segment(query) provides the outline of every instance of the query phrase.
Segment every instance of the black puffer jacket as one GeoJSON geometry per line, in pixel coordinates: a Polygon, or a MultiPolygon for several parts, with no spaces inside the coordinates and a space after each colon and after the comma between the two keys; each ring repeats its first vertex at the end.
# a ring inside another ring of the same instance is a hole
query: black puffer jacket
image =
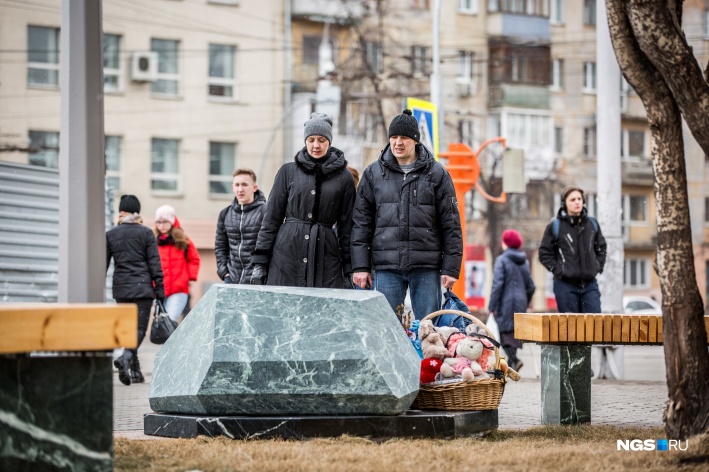
{"type": "Polygon", "coordinates": [[[217,265],[218,276],[223,280],[228,273],[233,282],[246,284],[250,283],[252,270],[251,259],[266,208],[266,198],[261,191],[257,189],[252,204],[240,205],[235,198],[232,203],[221,211],[218,218],[214,249],[217,265]]]}
{"type": "Polygon", "coordinates": [[[512,332],[514,328],[514,312],[525,312],[534,294],[536,288],[531,276],[528,261],[524,252],[520,250],[509,248],[500,255],[495,262],[491,294],[488,308],[489,312],[494,313],[501,333],[512,332]]]}
{"type": "Polygon", "coordinates": [[[360,182],[354,211],[351,253],[353,272],[371,272],[371,268],[378,269],[408,270],[416,268],[427,268],[440,269],[441,273],[458,279],[461,267],[463,247],[459,212],[452,179],[446,170],[425,147],[419,144],[416,148],[417,156],[414,169],[405,177],[388,145],[382,152],[378,160],[370,165],[364,172],[360,182]]]}
{"type": "Polygon", "coordinates": [[[164,298],[163,271],[156,241],[152,231],[143,225],[136,223],[124,222],[106,232],[106,265],[107,271],[112,257],[114,261],[113,286],[113,299],[141,299],[164,298]]]}
{"type": "Polygon", "coordinates": [[[344,275],[350,273],[350,236],[352,228],[352,212],[355,196],[354,182],[342,151],[330,146],[328,155],[316,160],[310,157],[304,147],[295,157],[295,162],[284,164],[276,175],[251,263],[268,266],[268,285],[343,288],[344,275]]]}
{"type": "Polygon", "coordinates": [[[598,230],[587,217],[587,212],[585,207],[579,217],[569,217],[563,207],[559,211],[557,216],[560,220],[558,238],[554,238],[553,221],[546,227],[538,252],[539,260],[546,269],[553,273],[555,279],[562,280],[576,285],[583,286],[593,281],[598,273],[602,273],[606,259],[606,242],[599,225],[598,230]]]}

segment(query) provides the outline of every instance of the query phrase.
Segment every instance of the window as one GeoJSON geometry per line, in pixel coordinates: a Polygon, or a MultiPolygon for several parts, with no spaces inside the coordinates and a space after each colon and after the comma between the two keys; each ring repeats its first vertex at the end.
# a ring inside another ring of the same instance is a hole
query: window
{"type": "Polygon", "coordinates": [[[554,59],[552,62],[552,88],[559,89],[563,88],[563,69],[564,61],[561,59],[554,59]]]}
{"type": "Polygon", "coordinates": [[[645,196],[639,195],[627,195],[623,195],[623,223],[646,223],[648,218],[647,211],[647,201],[645,196]]]}
{"type": "Polygon", "coordinates": [[[474,119],[460,119],[459,122],[459,132],[460,142],[467,144],[474,147],[475,139],[477,135],[476,130],[476,124],[474,119]]]}
{"type": "Polygon", "coordinates": [[[583,151],[585,156],[592,157],[596,156],[596,127],[588,127],[584,129],[584,149],[583,151]]]}
{"type": "Polygon", "coordinates": [[[597,194],[585,194],[586,205],[588,216],[591,216],[597,218],[597,194]]]}
{"type": "Polygon", "coordinates": [[[563,24],[564,20],[564,0],[551,0],[551,5],[550,22],[553,24],[563,24]]]}
{"type": "Polygon", "coordinates": [[[649,275],[650,261],[647,259],[635,259],[631,258],[629,259],[625,259],[624,264],[624,273],[623,282],[625,288],[634,289],[642,289],[649,288],[649,284],[650,274],[649,275]]]}
{"type": "Polygon", "coordinates": [[[596,0],[584,0],[583,13],[583,19],[584,25],[589,26],[596,26],[596,0]]]}
{"type": "Polygon", "coordinates": [[[103,60],[104,92],[116,92],[122,90],[122,74],[121,67],[122,63],[120,55],[120,35],[105,34],[103,38],[103,60]]]}
{"type": "Polygon", "coordinates": [[[317,65],[319,62],[319,48],[322,41],[321,36],[305,35],[303,37],[303,55],[302,62],[305,64],[310,64],[317,65]]]}
{"type": "Polygon", "coordinates": [[[236,99],[235,58],[236,46],[225,45],[209,44],[209,78],[208,91],[210,97],[224,97],[231,100],[236,99]]]}
{"type": "Polygon", "coordinates": [[[29,130],[29,147],[31,148],[29,156],[29,164],[34,165],[52,168],[58,168],[59,148],[59,132],[33,131],[29,130]]]}
{"type": "Polygon", "coordinates": [[[464,51],[460,50],[462,51],[458,51],[458,66],[459,64],[458,78],[460,82],[469,83],[474,81],[475,75],[475,53],[471,51],[464,51]]]}
{"type": "Polygon", "coordinates": [[[645,132],[636,130],[623,130],[621,137],[621,156],[626,157],[637,157],[642,158],[646,157],[645,146],[645,132]]]}
{"type": "Polygon", "coordinates": [[[175,139],[164,139],[152,138],[151,168],[151,189],[156,193],[161,193],[174,194],[181,192],[181,185],[179,172],[179,141],[175,139]]]}
{"type": "Polygon", "coordinates": [[[705,197],[705,206],[704,221],[705,223],[709,223],[709,197],[705,197]]]}
{"type": "Polygon", "coordinates": [[[232,178],[232,174],[236,166],[236,144],[232,143],[216,142],[210,142],[209,192],[212,194],[231,194],[232,178]]]}
{"type": "Polygon", "coordinates": [[[551,118],[546,115],[540,115],[521,113],[506,113],[505,118],[505,127],[506,131],[503,135],[507,135],[507,146],[511,148],[525,149],[536,148],[548,148],[550,151],[552,147],[551,126],[551,118]]]}
{"type": "Polygon", "coordinates": [[[563,142],[563,127],[554,127],[554,151],[558,154],[562,154],[564,149],[563,142]]]}
{"type": "Polygon", "coordinates": [[[510,58],[511,62],[511,82],[519,82],[524,80],[525,56],[512,55],[510,58]]]}
{"type": "Polygon", "coordinates": [[[584,78],[583,91],[587,93],[596,93],[596,62],[584,62],[584,78]]]}
{"type": "Polygon", "coordinates": [[[424,46],[412,46],[412,73],[416,76],[426,75],[428,67],[427,66],[427,62],[428,48],[424,46]]]}
{"type": "Polygon", "coordinates": [[[470,14],[478,14],[478,4],[477,0],[457,0],[457,8],[459,13],[470,14]]]}
{"type": "Polygon", "coordinates": [[[28,54],[28,86],[32,87],[49,88],[58,88],[59,84],[59,28],[28,26],[28,40],[27,44],[28,54]]]}
{"type": "Polygon", "coordinates": [[[151,51],[158,52],[158,70],[157,79],[151,85],[151,92],[162,95],[171,96],[177,96],[179,93],[179,42],[173,40],[151,39],[151,51]]]}
{"type": "Polygon", "coordinates": [[[107,136],[105,138],[105,152],[106,174],[106,181],[108,186],[114,190],[120,190],[120,167],[121,145],[121,138],[118,136],[107,136]]]}
{"type": "Polygon", "coordinates": [[[380,44],[372,42],[366,42],[366,61],[372,72],[379,74],[383,72],[383,54],[382,49],[380,44]]]}
{"type": "MultiPolygon", "coordinates": [[[[705,10],[704,13],[704,33],[705,39],[709,39],[709,10],[705,10]]],[[[707,281],[708,285],[709,283],[709,278],[707,281]]],[[[709,304],[709,300],[708,298],[708,302],[709,304]]]]}

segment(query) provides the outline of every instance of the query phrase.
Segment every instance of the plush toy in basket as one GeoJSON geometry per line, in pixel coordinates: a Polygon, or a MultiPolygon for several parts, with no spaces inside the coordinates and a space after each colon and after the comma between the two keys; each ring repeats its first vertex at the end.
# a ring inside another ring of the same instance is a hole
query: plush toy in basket
{"type": "Polygon", "coordinates": [[[454,310],[440,310],[429,315],[421,321],[418,332],[424,358],[421,362],[421,387],[412,407],[422,409],[463,410],[483,410],[496,409],[499,405],[504,389],[505,377],[509,377],[513,380],[519,380],[519,374],[508,367],[504,359],[500,357],[498,349],[499,343],[491,335],[483,323],[467,313],[454,310]],[[473,323],[467,326],[464,334],[454,327],[435,327],[431,319],[446,313],[453,313],[469,319],[473,323]]]}

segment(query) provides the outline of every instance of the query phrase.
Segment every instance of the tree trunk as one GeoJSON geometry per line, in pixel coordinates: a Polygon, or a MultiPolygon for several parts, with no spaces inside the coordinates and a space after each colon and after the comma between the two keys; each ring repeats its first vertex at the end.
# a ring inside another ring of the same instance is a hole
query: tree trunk
{"type": "MultiPolygon", "coordinates": [[[[664,416],[667,437],[674,439],[682,439],[709,431],[709,356],[706,346],[706,334],[703,321],[703,307],[695,276],[682,130],[682,116],[673,87],[668,84],[661,69],[655,66],[656,58],[646,54],[643,45],[649,48],[648,37],[662,42],[662,26],[658,26],[650,16],[638,14],[632,10],[640,4],[645,7],[648,2],[635,1],[607,0],[608,21],[613,44],[619,64],[626,78],[641,98],[646,109],[652,136],[652,159],[655,176],[654,192],[656,201],[658,244],[655,267],[660,279],[663,301],[663,336],[669,401],[664,416]]],[[[669,1],[669,8],[663,12],[679,21],[679,15],[671,15],[674,1],[669,1]]]]}

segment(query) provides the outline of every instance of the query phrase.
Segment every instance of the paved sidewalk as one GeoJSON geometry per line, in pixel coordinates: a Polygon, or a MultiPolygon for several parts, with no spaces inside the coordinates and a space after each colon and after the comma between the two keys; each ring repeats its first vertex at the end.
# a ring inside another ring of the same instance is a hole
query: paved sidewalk
{"type": "MultiPolygon", "coordinates": [[[[626,377],[631,379],[641,376],[650,380],[592,380],[592,424],[649,427],[662,426],[662,417],[667,397],[667,390],[664,378],[664,364],[661,357],[662,346],[658,348],[646,347],[633,351],[626,351],[626,377]]],[[[148,399],[155,355],[161,346],[152,344],[146,339],[138,352],[146,383],[125,386],[118,381],[117,373],[114,372],[114,437],[133,439],[161,439],[143,434],[143,414],[151,412],[148,399]]],[[[508,382],[499,409],[499,428],[503,430],[515,430],[541,426],[541,381],[535,376],[534,355],[535,349],[526,347],[520,353],[525,365],[521,372],[523,379],[518,382],[508,382]]],[[[537,357],[540,350],[536,347],[537,357]]]]}

